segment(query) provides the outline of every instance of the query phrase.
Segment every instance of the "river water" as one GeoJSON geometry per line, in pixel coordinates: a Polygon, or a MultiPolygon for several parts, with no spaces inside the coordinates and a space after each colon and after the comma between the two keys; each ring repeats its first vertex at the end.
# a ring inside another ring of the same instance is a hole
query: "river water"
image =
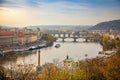
{"type": "MultiPolygon", "coordinates": [[[[80,41],[75,43],[71,41],[68,38],[68,41],[64,42],[55,42],[53,46],[51,47],[46,48],[39,50],[41,51],[40,56],[41,59],[40,60],[41,64],[44,64],[50,62],[48,63],[53,63],[53,60],[57,60],[58,62],[58,59],[60,63],[61,62],[65,59],[67,55],[75,61],[81,60],[86,58],[85,55],[86,54],[88,55],[87,58],[92,58],[96,57],[99,51],[102,51],[102,46],[98,43],[92,43],[88,42],[90,43],[82,42],[85,40],[80,40],[80,41]],[[55,48],[56,43],[57,44],[59,44],[62,46],[58,48],[55,48]]],[[[36,54],[31,54],[24,57],[18,57],[16,61],[12,62],[9,63],[20,64],[32,64],[37,65],[38,60],[37,62],[37,60],[38,56],[36,51],[34,51],[32,52],[36,54]]],[[[3,65],[8,65],[8,62],[7,62],[3,65]]]]}

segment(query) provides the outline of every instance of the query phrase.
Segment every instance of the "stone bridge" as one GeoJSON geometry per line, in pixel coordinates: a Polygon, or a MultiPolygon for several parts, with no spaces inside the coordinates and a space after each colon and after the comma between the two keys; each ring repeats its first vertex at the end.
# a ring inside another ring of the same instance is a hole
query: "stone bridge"
{"type": "Polygon", "coordinates": [[[77,39],[82,38],[84,38],[86,42],[87,42],[90,37],[89,37],[87,32],[50,32],[52,33],[48,33],[50,34],[56,38],[61,38],[63,42],[64,42],[66,38],[72,38],[75,43],[77,41],[77,39]]]}

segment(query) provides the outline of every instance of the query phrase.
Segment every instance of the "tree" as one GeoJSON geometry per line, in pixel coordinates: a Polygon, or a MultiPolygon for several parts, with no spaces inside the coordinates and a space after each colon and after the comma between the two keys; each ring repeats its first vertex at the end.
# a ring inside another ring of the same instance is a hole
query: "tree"
{"type": "Polygon", "coordinates": [[[0,80],[3,80],[5,77],[5,73],[4,72],[3,67],[0,66],[0,80]]]}
{"type": "Polygon", "coordinates": [[[116,54],[120,55],[120,40],[116,39],[115,38],[115,42],[117,49],[117,50],[116,54]]]}
{"type": "Polygon", "coordinates": [[[105,60],[105,65],[101,66],[100,69],[102,73],[103,73],[107,80],[119,80],[120,78],[120,56],[114,56],[105,60]]]}
{"type": "Polygon", "coordinates": [[[48,40],[53,40],[54,37],[51,35],[49,35],[47,36],[48,40]]]}
{"type": "Polygon", "coordinates": [[[48,34],[44,34],[42,37],[42,39],[47,40],[53,40],[54,38],[52,35],[48,34]]]}
{"type": "Polygon", "coordinates": [[[104,52],[105,51],[108,50],[112,50],[116,48],[116,43],[115,45],[114,39],[110,39],[108,36],[104,35],[101,40],[101,42],[100,42],[103,47],[104,52]]]}
{"type": "Polygon", "coordinates": [[[0,32],[2,28],[2,27],[0,24],[0,32]]]}

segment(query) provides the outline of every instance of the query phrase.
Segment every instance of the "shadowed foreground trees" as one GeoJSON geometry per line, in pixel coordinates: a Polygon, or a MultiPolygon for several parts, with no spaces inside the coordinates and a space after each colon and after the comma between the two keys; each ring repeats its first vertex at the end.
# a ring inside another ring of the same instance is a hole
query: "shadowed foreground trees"
{"type": "Polygon", "coordinates": [[[75,66],[74,70],[66,70],[60,69],[53,65],[54,64],[49,64],[45,65],[48,67],[46,69],[42,71],[42,73],[40,77],[41,77],[40,80],[119,80],[120,78],[120,56],[118,55],[111,57],[104,60],[96,59],[98,58],[94,59],[86,59],[85,61],[81,61],[77,62],[78,64],[79,65],[75,66]],[[44,74],[44,78],[43,76],[44,74]]]}
{"type": "Polygon", "coordinates": [[[5,75],[4,72],[3,67],[0,66],[0,80],[3,79],[4,79],[5,75]]]}
{"type": "Polygon", "coordinates": [[[114,56],[105,60],[104,66],[102,66],[101,65],[100,70],[106,78],[108,80],[120,80],[120,56],[118,55],[119,56],[114,56]]]}
{"type": "Polygon", "coordinates": [[[59,69],[59,68],[52,64],[47,64],[43,67],[45,68],[42,72],[39,77],[40,80],[119,80],[120,78],[120,56],[118,55],[114,56],[113,56],[104,60],[96,59],[98,58],[92,59],[85,59],[87,60],[77,62],[78,65],[75,66],[74,69],[68,70],[59,69]]]}

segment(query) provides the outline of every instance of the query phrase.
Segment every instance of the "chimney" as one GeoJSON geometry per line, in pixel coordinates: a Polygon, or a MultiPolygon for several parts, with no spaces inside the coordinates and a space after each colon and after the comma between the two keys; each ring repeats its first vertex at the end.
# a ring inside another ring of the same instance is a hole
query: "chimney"
{"type": "Polygon", "coordinates": [[[38,66],[40,66],[40,49],[38,52],[38,66]]]}
{"type": "Polygon", "coordinates": [[[40,65],[40,49],[38,52],[38,66],[36,67],[36,71],[39,72],[41,72],[42,68],[40,65]]]}

